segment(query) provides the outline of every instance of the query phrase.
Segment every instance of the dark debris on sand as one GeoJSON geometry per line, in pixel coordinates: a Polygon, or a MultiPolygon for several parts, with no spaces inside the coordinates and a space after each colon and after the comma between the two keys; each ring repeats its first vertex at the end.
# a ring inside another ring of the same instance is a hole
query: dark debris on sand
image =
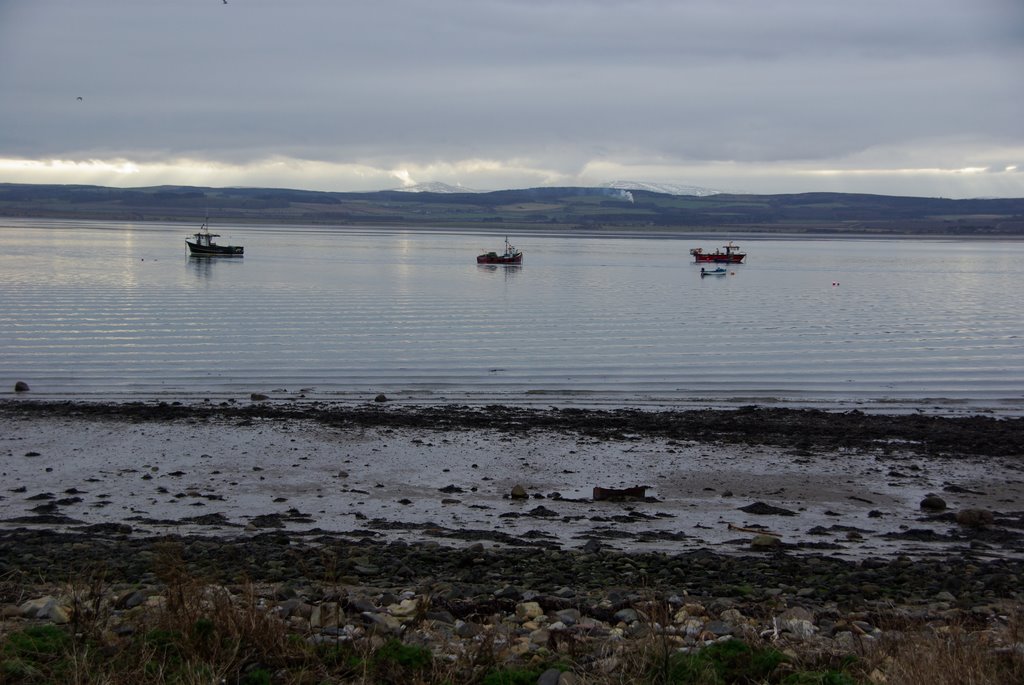
{"type": "Polygon", "coordinates": [[[19,401],[0,401],[0,414],[25,417],[81,417],[119,419],[137,422],[225,420],[238,423],[257,420],[308,420],[335,427],[409,428],[440,431],[491,430],[510,432],[548,431],[576,433],[599,439],[618,440],[640,437],[703,442],[790,447],[800,449],[891,448],[931,455],[1012,456],[1024,454],[1024,419],[974,415],[954,417],[922,414],[896,415],[866,414],[857,410],[840,412],[747,406],[736,409],[668,410],[548,408],[544,409],[496,405],[473,407],[461,405],[429,406],[338,405],[322,402],[281,402],[238,405],[229,402],[194,404],[158,402],[101,403],[19,401]]]}

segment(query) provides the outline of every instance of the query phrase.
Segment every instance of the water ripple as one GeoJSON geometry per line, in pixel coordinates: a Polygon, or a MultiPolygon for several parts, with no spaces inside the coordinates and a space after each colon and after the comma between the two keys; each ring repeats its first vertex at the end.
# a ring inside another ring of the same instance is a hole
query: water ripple
{"type": "Polygon", "coordinates": [[[832,398],[1024,402],[1024,315],[1018,307],[991,305],[1022,300],[1021,244],[938,241],[743,241],[751,260],[723,278],[701,279],[685,253],[698,242],[667,239],[585,239],[541,236],[517,241],[528,254],[523,268],[482,269],[472,259],[487,236],[322,230],[297,233],[265,227],[233,227],[246,246],[245,260],[189,260],[183,253],[183,229],[165,226],[104,228],[86,224],[34,224],[0,227],[0,329],[4,330],[0,375],[8,389],[19,379],[48,394],[230,395],[283,387],[328,396],[371,392],[517,394],[606,392],[623,396],[832,398]]]}

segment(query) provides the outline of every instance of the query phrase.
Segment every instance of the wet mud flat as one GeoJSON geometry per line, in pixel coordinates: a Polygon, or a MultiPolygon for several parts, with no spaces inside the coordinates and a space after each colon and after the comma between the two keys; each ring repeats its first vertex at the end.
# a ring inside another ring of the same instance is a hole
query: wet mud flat
{"type": "Polygon", "coordinates": [[[142,403],[37,402],[19,400],[0,403],[0,453],[4,485],[0,495],[0,527],[24,542],[44,533],[148,538],[167,535],[210,537],[242,541],[274,532],[294,541],[334,539],[339,543],[427,544],[458,548],[482,546],[491,553],[514,551],[692,554],[784,553],[860,562],[866,559],[969,557],[976,560],[1024,558],[1024,419],[983,416],[888,415],[749,407],[732,410],[597,410],[304,402],[142,403]],[[598,500],[593,488],[634,495],[598,500]]]}

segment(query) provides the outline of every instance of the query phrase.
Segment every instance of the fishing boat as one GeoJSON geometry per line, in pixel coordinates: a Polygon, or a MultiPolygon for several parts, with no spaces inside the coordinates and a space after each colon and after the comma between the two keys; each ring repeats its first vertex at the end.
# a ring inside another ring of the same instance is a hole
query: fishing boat
{"type": "Polygon", "coordinates": [[[721,249],[717,249],[713,252],[706,252],[701,248],[694,248],[690,250],[690,254],[694,256],[696,263],[728,263],[737,264],[741,263],[747,254],[739,252],[739,247],[731,241],[721,249]]]}
{"type": "Polygon", "coordinates": [[[724,267],[719,267],[715,269],[706,269],[702,267],[700,273],[701,277],[710,276],[723,276],[727,274],[727,269],[724,267]]]}
{"type": "Polygon", "coordinates": [[[192,235],[186,242],[191,256],[221,256],[242,257],[245,249],[241,246],[219,245],[212,240],[221,235],[210,233],[207,220],[202,225],[198,232],[192,235]]]}
{"type": "Polygon", "coordinates": [[[505,250],[503,254],[499,254],[496,252],[487,252],[477,256],[477,264],[521,264],[523,257],[522,251],[518,250],[511,245],[507,237],[505,239],[505,250]]]}

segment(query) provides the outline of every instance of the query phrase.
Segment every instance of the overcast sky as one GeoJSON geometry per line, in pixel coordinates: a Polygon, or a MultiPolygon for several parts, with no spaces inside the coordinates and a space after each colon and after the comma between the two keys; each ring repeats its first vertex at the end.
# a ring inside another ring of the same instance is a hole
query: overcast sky
{"type": "Polygon", "coordinates": [[[592,185],[621,180],[697,185],[726,191],[762,193],[832,191],[950,197],[1024,197],[1024,0],[365,0],[0,0],[0,182],[289,187],[339,191],[375,190],[436,181],[482,190],[557,185],[592,185]]]}

